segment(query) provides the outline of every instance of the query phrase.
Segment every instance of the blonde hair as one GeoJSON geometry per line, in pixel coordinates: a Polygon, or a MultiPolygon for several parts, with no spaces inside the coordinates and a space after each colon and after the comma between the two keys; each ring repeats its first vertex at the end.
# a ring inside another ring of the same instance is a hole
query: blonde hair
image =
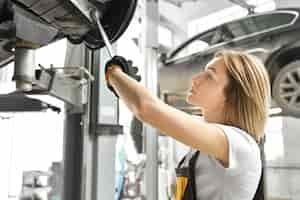
{"type": "Polygon", "coordinates": [[[264,131],[267,120],[270,101],[270,86],[269,77],[264,65],[259,59],[254,56],[244,52],[229,50],[223,50],[216,53],[214,57],[219,57],[223,58],[226,66],[229,79],[228,83],[224,90],[226,99],[224,109],[224,124],[235,126],[244,130],[254,138],[258,143],[264,135],[264,131]]]}

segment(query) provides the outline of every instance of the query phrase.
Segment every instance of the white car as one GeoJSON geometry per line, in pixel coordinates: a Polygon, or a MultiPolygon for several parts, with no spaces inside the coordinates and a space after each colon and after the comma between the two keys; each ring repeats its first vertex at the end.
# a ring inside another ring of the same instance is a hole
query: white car
{"type": "Polygon", "coordinates": [[[172,51],[162,57],[162,66],[159,73],[160,76],[159,81],[160,90],[167,102],[184,110],[191,112],[198,112],[197,109],[185,103],[185,97],[190,85],[189,81],[192,75],[200,70],[201,66],[204,67],[208,61],[212,58],[215,52],[224,48],[234,49],[247,51],[257,56],[262,59],[266,66],[270,76],[272,89],[272,95],[275,106],[279,106],[282,110],[282,115],[300,116],[300,17],[300,8],[291,8],[287,9],[279,9],[272,11],[256,14],[251,14],[245,17],[225,23],[200,33],[188,40],[172,51]]]}

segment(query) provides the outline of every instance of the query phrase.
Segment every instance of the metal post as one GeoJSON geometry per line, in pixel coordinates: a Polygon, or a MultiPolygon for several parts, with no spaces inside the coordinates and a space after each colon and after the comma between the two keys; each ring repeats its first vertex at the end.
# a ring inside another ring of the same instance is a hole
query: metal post
{"type": "Polygon", "coordinates": [[[115,152],[117,135],[122,133],[122,128],[118,124],[118,101],[107,88],[105,84],[103,67],[106,61],[110,58],[105,50],[97,50],[90,52],[89,57],[86,62],[87,65],[91,66],[92,73],[96,79],[92,84],[90,98],[89,114],[90,118],[90,140],[93,142],[88,151],[92,153],[88,155],[89,160],[87,160],[86,177],[86,190],[85,199],[90,200],[111,200],[115,198],[115,177],[116,173],[115,166],[115,158],[116,154],[115,152]]]}
{"type": "Polygon", "coordinates": [[[82,168],[82,149],[83,133],[81,123],[82,118],[82,114],[75,113],[69,113],[69,111],[66,111],[65,121],[64,138],[64,154],[63,159],[64,175],[63,177],[64,183],[62,199],[65,200],[81,200],[81,188],[82,178],[81,174],[82,168]]]}
{"type": "Polygon", "coordinates": [[[88,71],[92,72],[95,79],[93,83],[89,83],[87,95],[88,95],[88,103],[86,107],[86,111],[83,117],[84,130],[83,143],[83,163],[82,172],[83,176],[82,183],[82,200],[92,200],[96,199],[96,190],[94,189],[96,184],[94,174],[97,168],[96,161],[93,156],[96,151],[95,149],[97,145],[96,141],[96,137],[92,132],[91,122],[95,121],[97,118],[96,112],[92,112],[92,110],[97,108],[98,102],[97,94],[98,84],[97,85],[99,78],[98,73],[99,69],[94,67],[93,68],[93,63],[94,51],[89,50],[85,45],[84,50],[85,57],[84,64],[88,71]]]}
{"type": "MultiPolygon", "coordinates": [[[[63,166],[64,172],[63,179],[63,183],[62,200],[81,200],[86,198],[82,198],[84,189],[85,181],[84,177],[85,173],[83,171],[84,165],[84,144],[86,143],[85,136],[87,134],[86,125],[85,123],[87,118],[83,118],[85,117],[84,113],[74,113],[74,109],[69,109],[68,104],[66,104],[65,107],[66,108],[64,129],[64,143],[63,166]]],[[[75,46],[75,45],[68,44],[65,65],[68,66],[81,66],[84,62],[86,56],[84,52],[82,51],[84,47],[79,45],[75,46]]]]}
{"type": "MultiPolygon", "coordinates": [[[[157,79],[158,65],[157,61],[158,39],[158,25],[159,21],[158,0],[146,0],[146,6],[145,39],[145,76],[146,86],[154,95],[158,95],[157,88],[157,79]]],[[[146,153],[147,157],[146,164],[146,193],[147,199],[158,199],[158,144],[158,134],[157,130],[150,126],[146,126],[144,130],[146,138],[146,153]]]]}
{"type": "Polygon", "coordinates": [[[77,49],[74,45],[70,52],[68,65],[83,65],[91,72],[95,79],[89,87],[88,91],[88,103],[85,107],[85,113],[81,114],[75,114],[67,113],[65,137],[65,169],[66,173],[64,177],[65,181],[63,200],[79,199],[86,200],[109,200],[114,199],[115,193],[115,147],[117,135],[122,133],[122,129],[118,124],[118,101],[106,87],[104,79],[104,73],[103,66],[109,57],[106,51],[96,50],[90,50],[85,47],[77,49]],[[77,116],[76,120],[73,118],[77,116]]]}
{"type": "Polygon", "coordinates": [[[115,162],[116,152],[115,154],[117,136],[122,133],[122,127],[118,125],[119,119],[119,110],[118,99],[108,90],[105,82],[104,67],[106,63],[110,57],[105,49],[101,49],[95,57],[94,62],[94,66],[100,69],[99,73],[98,92],[97,91],[98,99],[98,108],[94,111],[97,111],[98,117],[96,122],[95,133],[93,133],[97,135],[97,149],[95,149],[95,155],[97,162],[97,174],[94,174],[97,181],[97,188],[95,188],[97,192],[97,200],[111,200],[115,198],[115,179],[116,173],[115,162]]]}

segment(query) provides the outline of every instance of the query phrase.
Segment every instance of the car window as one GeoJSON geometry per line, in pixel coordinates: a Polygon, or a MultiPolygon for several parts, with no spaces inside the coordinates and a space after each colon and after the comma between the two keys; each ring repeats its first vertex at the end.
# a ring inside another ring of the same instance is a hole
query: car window
{"type": "Polygon", "coordinates": [[[213,30],[206,32],[197,36],[186,44],[185,46],[174,55],[173,54],[172,59],[176,59],[188,56],[201,51],[205,50],[213,44],[213,43],[211,42],[216,41],[216,35],[220,34],[217,29],[213,29],[213,30]]]}
{"type": "Polygon", "coordinates": [[[232,33],[235,38],[245,36],[252,34],[270,30],[270,29],[277,28],[281,26],[290,24],[294,20],[296,16],[292,13],[270,13],[268,14],[252,16],[237,21],[231,22],[226,25],[228,30],[232,33]]]}
{"type": "Polygon", "coordinates": [[[210,47],[221,43],[229,41],[236,38],[265,31],[285,25],[291,24],[296,17],[296,14],[289,12],[280,12],[274,13],[270,13],[250,16],[242,19],[227,23],[207,31],[202,34],[201,33],[193,38],[177,51],[175,49],[174,53],[169,56],[173,59],[176,59],[184,57],[206,50],[210,47]]]}

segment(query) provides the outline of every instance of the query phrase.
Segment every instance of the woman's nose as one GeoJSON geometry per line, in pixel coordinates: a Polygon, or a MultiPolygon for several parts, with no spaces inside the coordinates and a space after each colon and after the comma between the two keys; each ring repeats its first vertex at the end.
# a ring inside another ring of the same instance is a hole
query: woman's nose
{"type": "Polygon", "coordinates": [[[195,81],[198,79],[199,75],[200,74],[196,74],[192,76],[192,80],[195,81]]]}
{"type": "Polygon", "coordinates": [[[199,82],[200,74],[202,73],[199,73],[193,76],[192,77],[192,82],[195,84],[197,84],[198,80],[199,82]]]}

